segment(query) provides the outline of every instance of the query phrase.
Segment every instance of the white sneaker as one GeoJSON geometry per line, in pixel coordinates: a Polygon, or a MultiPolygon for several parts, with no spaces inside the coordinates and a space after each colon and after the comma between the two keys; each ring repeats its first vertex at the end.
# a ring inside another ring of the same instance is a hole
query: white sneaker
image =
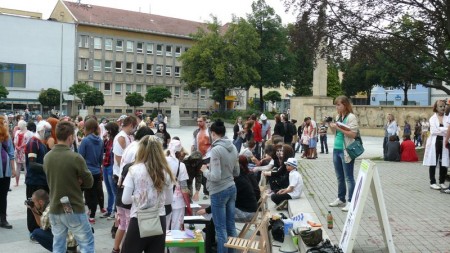
{"type": "Polygon", "coordinates": [[[344,212],[348,212],[350,208],[351,204],[351,202],[347,202],[344,208],[340,209],[344,212]]]}
{"type": "Polygon", "coordinates": [[[430,188],[435,190],[439,190],[442,188],[438,185],[436,184],[432,184],[431,183],[430,188]]]}
{"type": "Polygon", "coordinates": [[[443,189],[449,188],[443,183],[438,186],[442,187],[440,188],[443,189]]]}
{"type": "Polygon", "coordinates": [[[329,204],[330,207],[335,207],[340,206],[346,204],[338,198],[337,199],[330,203],[329,204]]]}

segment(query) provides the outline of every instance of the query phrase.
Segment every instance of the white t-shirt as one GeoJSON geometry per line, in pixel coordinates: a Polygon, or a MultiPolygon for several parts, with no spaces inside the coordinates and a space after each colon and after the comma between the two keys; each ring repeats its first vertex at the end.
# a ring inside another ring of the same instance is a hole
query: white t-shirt
{"type": "Polygon", "coordinates": [[[184,181],[189,179],[189,178],[186,167],[184,163],[179,163],[179,160],[173,157],[169,156],[170,157],[166,157],[168,163],[174,177],[176,177],[179,164],[179,171],[177,179],[175,191],[173,193],[172,207],[173,209],[177,209],[184,208],[185,204],[179,183],[180,181],[184,181]]]}
{"type": "Polygon", "coordinates": [[[244,148],[243,151],[242,149],[239,155],[243,155],[248,158],[253,156],[253,155],[252,151],[248,148],[244,148]]]}
{"type": "Polygon", "coordinates": [[[288,193],[291,197],[292,199],[296,199],[300,198],[301,194],[302,194],[303,184],[302,176],[300,174],[297,170],[293,170],[289,172],[289,186],[291,186],[293,187],[293,191],[289,193],[288,193]]]}
{"type": "MultiPolygon", "coordinates": [[[[125,147],[129,146],[132,141],[132,138],[129,136],[122,130],[116,135],[113,141],[113,151],[114,155],[121,156],[122,156],[124,151],[118,141],[119,137],[124,137],[125,139],[125,147]]],[[[115,158],[114,159],[113,170],[113,174],[119,176],[120,176],[120,168],[115,158]]]]}
{"type": "Polygon", "coordinates": [[[132,141],[125,149],[122,154],[120,166],[119,175],[122,175],[123,167],[127,164],[135,161],[136,156],[138,149],[138,141],[132,141]]]}

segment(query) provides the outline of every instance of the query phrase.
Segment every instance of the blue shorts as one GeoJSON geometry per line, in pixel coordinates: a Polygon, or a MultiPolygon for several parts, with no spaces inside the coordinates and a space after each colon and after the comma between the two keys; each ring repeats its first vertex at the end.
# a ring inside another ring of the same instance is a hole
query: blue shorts
{"type": "Polygon", "coordinates": [[[315,137],[313,139],[312,137],[309,141],[309,148],[316,148],[317,144],[317,141],[315,137]]]}

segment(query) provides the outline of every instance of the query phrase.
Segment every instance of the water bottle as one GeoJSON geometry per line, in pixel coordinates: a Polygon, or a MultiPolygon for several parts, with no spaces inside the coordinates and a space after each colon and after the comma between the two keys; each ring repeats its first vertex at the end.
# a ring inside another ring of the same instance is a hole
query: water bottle
{"type": "Polygon", "coordinates": [[[330,210],[329,212],[328,210],[327,221],[327,225],[328,229],[332,229],[333,227],[333,217],[330,210]]]}
{"type": "Polygon", "coordinates": [[[73,209],[70,203],[68,196],[65,196],[61,198],[60,201],[63,206],[64,212],[67,214],[71,214],[73,213],[73,209]]]}

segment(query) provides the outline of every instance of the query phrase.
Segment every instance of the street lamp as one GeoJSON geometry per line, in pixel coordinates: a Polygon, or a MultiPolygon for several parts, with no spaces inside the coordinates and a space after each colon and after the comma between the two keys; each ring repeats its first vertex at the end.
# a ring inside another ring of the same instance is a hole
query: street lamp
{"type": "Polygon", "coordinates": [[[387,99],[388,93],[389,92],[385,91],[385,104],[387,107],[387,99]]]}

